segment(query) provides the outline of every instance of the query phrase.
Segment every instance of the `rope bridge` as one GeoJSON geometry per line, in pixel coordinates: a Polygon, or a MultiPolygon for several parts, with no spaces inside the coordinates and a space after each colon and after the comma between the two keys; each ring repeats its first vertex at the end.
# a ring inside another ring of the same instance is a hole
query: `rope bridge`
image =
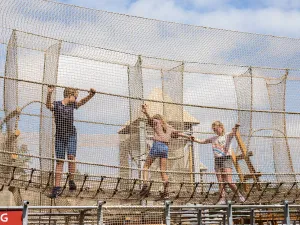
{"type": "MultiPolygon", "coordinates": [[[[298,84],[300,80],[297,50],[300,43],[299,39],[281,38],[263,35],[250,34],[150,20],[77,7],[44,0],[25,0],[21,2],[0,0],[0,87],[1,144],[0,153],[0,190],[12,192],[16,204],[21,204],[25,197],[33,204],[72,204],[73,199],[77,199],[76,204],[86,204],[100,199],[121,202],[137,203],[142,200],[161,201],[160,192],[164,187],[157,159],[149,170],[150,176],[147,195],[141,196],[143,166],[153,142],[153,131],[141,111],[141,105],[147,103],[150,115],[163,114],[169,124],[181,132],[203,140],[212,136],[211,123],[220,119],[228,130],[237,123],[241,125],[233,144],[233,181],[246,199],[246,203],[277,203],[286,200],[298,202],[300,193],[298,187],[300,168],[298,164],[300,137],[299,128],[300,116],[298,84]],[[75,124],[78,134],[75,181],[78,189],[72,192],[68,190],[69,173],[65,165],[62,175],[62,193],[56,200],[50,200],[46,195],[54,185],[55,157],[55,126],[52,113],[46,106],[47,89],[49,85],[56,87],[51,100],[62,100],[65,87],[73,87],[79,90],[79,99],[92,87],[97,90],[95,97],[75,112],[75,124]]],[[[196,202],[206,204],[214,204],[220,200],[219,185],[214,168],[214,160],[210,145],[202,145],[177,137],[169,143],[168,170],[170,199],[178,203],[196,202]]],[[[238,192],[230,191],[226,183],[227,200],[238,201],[238,192]]]]}

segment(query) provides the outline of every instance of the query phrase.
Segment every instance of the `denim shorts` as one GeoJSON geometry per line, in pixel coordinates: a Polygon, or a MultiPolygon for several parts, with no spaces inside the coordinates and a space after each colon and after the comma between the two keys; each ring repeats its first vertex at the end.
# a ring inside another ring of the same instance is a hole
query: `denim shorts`
{"type": "Polygon", "coordinates": [[[158,158],[156,157],[163,158],[168,158],[168,145],[165,144],[165,143],[157,141],[154,141],[151,149],[149,155],[152,158],[158,158]]]}
{"type": "Polygon", "coordinates": [[[56,158],[62,159],[66,159],[65,158],[66,151],[68,156],[70,155],[75,157],[76,156],[77,144],[77,136],[75,133],[74,135],[68,136],[62,137],[64,136],[56,136],[55,139],[55,148],[56,158]]]}

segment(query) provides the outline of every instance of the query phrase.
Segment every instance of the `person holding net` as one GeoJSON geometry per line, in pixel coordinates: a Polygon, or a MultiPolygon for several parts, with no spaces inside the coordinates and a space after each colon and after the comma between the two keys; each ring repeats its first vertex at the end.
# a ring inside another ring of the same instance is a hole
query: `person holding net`
{"type": "Polygon", "coordinates": [[[164,182],[164,190],[161,194],[161,198],[168,198],[169,193],[168,189],[169,185],[168,181],[168,177],[166,173],[169,145],[171,138],[175,138],[182,137],[187,138],[191,141],[191,137],[182,133],[180,133],[167,123],[162,115],[157,114],[152,117],[151,118],[148,112],[148,107],[145,103],[142,106],[142,111],[147,118],[149,125],[153,128],[154,132],[153,140],[153,144],[147,157],[145,163],[143,167],[143,179],[144,183],[140,193],[141,196],[148,194],[148,188],[149,188],[147,183],[148,179],[148,170],[156,158],[160,158],[160,168],[162,181],[164,182]]]}
{"type": "Polygon", "coordinates": [[[66,151],[68,160],[72,160],[68,164],[69,174],[70,172],[69,181],[69,190],[74,192],[77,188],[74,180],[74,175],[76,167],[75,162],[76,153],[77,147],[77,134],[76,129],[74,125],[74,109],[78,109],[78,108],[86,103],[95,95],[96,91],[95,89],[91,88],[89,92],[89,95],[79,101],[76,101],[78,96],[78,90],[74,88],[65,88],[63,94],[64,98],[62,99],[64,100],[51,102],[51,97],[54,90],[54,86],[48,86],[48,91],[47,98],[46,107],[51,110],[54,114],[56,128],[55,139],[55,152],[57,160],[56,162],[55,177],[55,185],[52,190],[51,194],[47,196],[54,199],[61,193],[61,189],[60,185],[64,162],[66,151]]]}
{"type": "Polygon", "coordinates": [[[232,191],[237,192],[240,202],[244,202],[245,200],[244,196],[240,192],[235,185],[232,180],[232,158],[231,153],[232,155],[231,143],[233,138],[236,134],[237,130],[240,125],[237,123],[230,133],[225,133],[225,129],[223,124],[219,121],[212,122],[212,130],[217,135],[207,139],[202,140],[198,140],[192,137],[192,141],[202,144],[206,144],[211,143],[214,156],[215,164],[215,170],[218,182],[219,182],[220,198],[219,202],[216,204],[226,204],[225,191],[225,184],[228,184],[232,191]]]}

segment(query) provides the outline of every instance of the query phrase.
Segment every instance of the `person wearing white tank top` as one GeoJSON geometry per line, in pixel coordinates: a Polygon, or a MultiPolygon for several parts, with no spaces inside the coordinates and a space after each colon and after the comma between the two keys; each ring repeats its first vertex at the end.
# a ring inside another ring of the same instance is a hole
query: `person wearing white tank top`
{"type": "Polygon", "coordinates": [[[202,140],[198,140],[193,137],[192,138],[193,141],[200,144],[205,144],[212,143],[212,150],[214,155],[216,176],[219,183],[220,198],[217,204],[226,204],[225,189],[225,184],[228,184],[234,193],[237,191],[240,203],[245,201],[244,197],[233,182],[232,179],[232,154],[231,143],[233,138],[236,134],[237,130],[240,125],[237,123],[230,133],[225,133],[225,129],[223,124],[219,121],[212,122],[212,129],[216,135],[210,138],[202,140]]]}

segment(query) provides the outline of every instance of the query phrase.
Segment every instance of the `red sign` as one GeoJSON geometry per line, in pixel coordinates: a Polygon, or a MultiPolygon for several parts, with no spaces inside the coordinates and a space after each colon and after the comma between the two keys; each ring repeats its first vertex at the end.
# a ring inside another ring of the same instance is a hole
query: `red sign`
{"type": "Polygon", "coordinates": [[[19,211],[0,211],[0,225],[22,225],[22,210],[17,210],[19,211]]]}

